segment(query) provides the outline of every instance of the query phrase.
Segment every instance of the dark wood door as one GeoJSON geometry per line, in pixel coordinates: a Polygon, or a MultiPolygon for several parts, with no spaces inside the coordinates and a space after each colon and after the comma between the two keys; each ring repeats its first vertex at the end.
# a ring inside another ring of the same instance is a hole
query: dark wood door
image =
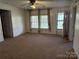
{"type": "Polygon", "coordinates": [[[13,32],[12,25],[11,12],[9,11],[2,10],[1,12],[1,16],[2,26],[4,38],[13,37],[13,32]]]}
{"type": "Polygon", "coordinates": [[[65,12],[64,16],[65,14],[64,19],[64,26],[63,24],[64,29],[63,30],[64,38],[68,39],[69,37],[68,38],[69,34],[69,22],[70,12],[69,11],[65,11],[65,12]]]}

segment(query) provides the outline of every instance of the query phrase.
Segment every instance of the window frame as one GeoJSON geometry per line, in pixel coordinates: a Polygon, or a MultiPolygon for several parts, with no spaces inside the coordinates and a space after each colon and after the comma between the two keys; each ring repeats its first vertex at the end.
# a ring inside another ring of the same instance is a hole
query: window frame
{"type": "Polygon", "coordinates": [[[63,24],[64,24],[64,17],[63,19],[63,20],[62,19],[60,20],[58,20],[58,13],[63,13],[64,16],[65,16],[64,10],[63,12],[58,12],[57,15],[57,25],[56,26],[57,30],[63,30],[63,28],[61,29],[58,28],[58,22],[62,22],[63,21],[63,24]]]}
{"type": "Polygon", "coordinates": [[[38,27],[36,28],[32,28],[32,26],[31,17],[36,16],[37,16],[38,19],[38,15],[33,15],[29,17],[31,18],[30,19],[31,29],[38,29],[39,27],[39,18],[38,21],[38,27]]]}
{"type": "Polygon", "coordinates": [[[40,15],[40,29],[49,29],[49,19],[48,21],[49,17],[48,15],[40,15]],[[48,28],[41,28],[41,16],[47,16],[47,19],[48,23],[47,21],[48,28]]]}

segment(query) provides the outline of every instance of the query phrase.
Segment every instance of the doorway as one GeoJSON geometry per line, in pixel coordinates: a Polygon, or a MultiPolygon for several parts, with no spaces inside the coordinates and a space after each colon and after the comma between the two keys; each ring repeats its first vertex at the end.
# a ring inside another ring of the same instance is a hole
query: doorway
{"type": "Polygon", "coordinates": [[[3,34],[4,38],[6,38],[13,37],[13,33],[12,24],[11,15],[11,11],[5,10],[0,9],[0,14],[2,26],[3,34]]]}

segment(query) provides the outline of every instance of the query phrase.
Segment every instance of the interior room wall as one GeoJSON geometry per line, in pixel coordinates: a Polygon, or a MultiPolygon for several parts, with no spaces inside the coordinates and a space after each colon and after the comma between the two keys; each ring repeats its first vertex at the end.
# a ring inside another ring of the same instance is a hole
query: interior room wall
{"type": "Polygon", "coordinates": [[[27,10],[25,12],[25,23],[26,27],[25,25],[26,32],[30,32],[30,26],[29,22],[31,21],[29,21],[30,17],[29,19],[30,12],[31,11],[27,10]]]}
{"type": "Polygon", "coordinates": [[[77,6],[76,19],[75,28],[75,32],[74,41],[73,39],[74,44],[72,45],[74,45],[74,49],[78,57],[78,59],[79,59],[79,2],[75,5],[77,6]]]}
{"type": "Polygon", "coordinates": [[[13,37],[15,37],[25,32],[26,31],[25,28],[25,17],[24,13],[25,13],[23,9],[17,8],[8,4],[5,4],[0,2],[0,9],[3,9],[11,11],[12,22],[13,32],[13,37]]]}

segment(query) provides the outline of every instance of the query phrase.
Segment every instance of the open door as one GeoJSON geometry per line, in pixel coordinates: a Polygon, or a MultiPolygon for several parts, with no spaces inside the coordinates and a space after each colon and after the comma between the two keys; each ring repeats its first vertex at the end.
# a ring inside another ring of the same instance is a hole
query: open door
{"type": "Polygon", "coordinates": [[[0,18],[0,42],[4,41],[3,34],[2,28],[1,17],[0,18]]]}
{"type": "Polygon", "coordinates": [[[0,10],[1,15],[0,13],[1,17],[1,20],[3,32],[4,39],[5,38],[13,37],[13,33],[12,24],[11,16],[11,12],[7,10],[0,10]]]}
{"type": "Polygon", "coordinates": [[[69,11],[65,11],[65,12],[64,16],[65,14],[64,18],[63,31],[63,37],[68,40],[69,38],[69,22],[70,12],[69,11]]]}

